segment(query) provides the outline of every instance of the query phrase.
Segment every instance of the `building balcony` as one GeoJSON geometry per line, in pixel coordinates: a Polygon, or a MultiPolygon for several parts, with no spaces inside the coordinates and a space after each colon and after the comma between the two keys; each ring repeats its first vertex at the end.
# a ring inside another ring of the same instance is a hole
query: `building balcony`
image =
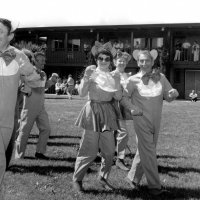
{"type": "Polygon", "coordinates": [[[83,52],[78,51],[72,52],[67,51],[63,49],[59,49],[61,50],[51,51],[47,51],[46,55],[47,59],[47,65],[70,65],[81,66],[87,63],[87,58],[85,53],[83,52]]]}

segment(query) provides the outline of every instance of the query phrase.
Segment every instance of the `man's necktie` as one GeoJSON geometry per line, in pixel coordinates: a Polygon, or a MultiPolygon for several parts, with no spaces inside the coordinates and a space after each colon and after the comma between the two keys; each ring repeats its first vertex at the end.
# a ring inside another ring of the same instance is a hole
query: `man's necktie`
{"type": "Polygon", "coordinates": [[[2,53],[0,53],[0,58],[1,56],[6,64],[7,67],[15,58],[16,56],[15,50],[14,52],[14,49],[10,49],[2,53]]]}
{"type": "Polygon", "coordinates": [[[152,71],[143,75],[142,78],[141,78],[144,84],[144,85],[148,85],[149,80],[152,79],[153,82],[156,83],[160,80],[161,76],[160,74],[160,70],[158,69],[153,69],[152,71]]]}

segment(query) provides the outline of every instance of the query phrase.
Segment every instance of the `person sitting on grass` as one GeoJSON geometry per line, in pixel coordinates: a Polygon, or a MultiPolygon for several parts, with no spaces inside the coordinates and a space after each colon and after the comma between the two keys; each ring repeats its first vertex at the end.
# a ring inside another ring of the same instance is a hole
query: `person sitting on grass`
{"type": "Polygon", "coordinates": [[[55,89],[56,95],[59,95],[63,93],[63,89],[62,82],[61,78],[58,78],[56,84],[55,85],[55,89]]]}
{"type": "Polygon", "coordinates": [[[197,94],[194,89],[193,91],[192,89],[192,91],[189,95],[189,96],[191,100],[191,102],[196,102],[197,100],[198,95],[197,94]]]}

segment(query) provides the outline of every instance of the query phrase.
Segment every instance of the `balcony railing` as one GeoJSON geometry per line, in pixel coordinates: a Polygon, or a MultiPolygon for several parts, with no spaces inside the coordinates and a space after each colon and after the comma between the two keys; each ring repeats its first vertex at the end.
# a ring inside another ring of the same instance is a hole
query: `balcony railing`
{"type": "Polygon", "coordinates": [[[59,49],[61,50],[51,51],[47,51],[46,55],[47,57],[47,63],[50,64],[56,63],[65,64],[69,63],[72,64],[78,64],[82,63],[83,64],[87,62],[87,58],[85,53],[83,52],[78,51],[76,52],[71,52],[61,49],[63,50],[59,49]]]}
{"type": "MultiPolygon", "coordinates": [[[[85,52],[77,51],[72,52],[64,50],[65,49],[58,49],[60,50],[52,51],[47,51],[47,64],[60,64],[79,65],[86,66],[89,64],[91,64],[90,60],[91,59],[86,56],[85,52]]],[[[174,62],[178,62],[180,61],[186,63],[189,61],[191,62],[198,63],[200,62],[194,62],[194,55],[191,50],[192,49],[182,49],[180,50],[180,54],[175,60],[175,52],[172,58],[173,63],[174,62]]],[[[128,66],[132,66],[135,62],[132,58],[128,65],[128,66]]]]}
{"type": "Polygon", "coordinates": [[[186,49],[182,48],[178,51],[175,51],[173,59],[173,61],[187,61],[185,62],[189,61],[193,61],[195,62],[199,61],[200,55],[199,57],[199,53],[198,51],[198,55],[196,55],[193,53],[192,53],[191,49],[186,49]]]}

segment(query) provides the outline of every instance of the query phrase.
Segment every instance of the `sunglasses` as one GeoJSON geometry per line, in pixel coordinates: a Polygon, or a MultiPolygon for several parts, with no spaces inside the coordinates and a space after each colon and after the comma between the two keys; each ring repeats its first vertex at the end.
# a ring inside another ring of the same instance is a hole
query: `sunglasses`
{"type": "Polygon", "coordinates": [[[100,57],[98,57],[97,60],[103,62],[103,61],[108,62],[112,61],[111,60],[110,57],[104,57],[106,58],[100,57]]]}

